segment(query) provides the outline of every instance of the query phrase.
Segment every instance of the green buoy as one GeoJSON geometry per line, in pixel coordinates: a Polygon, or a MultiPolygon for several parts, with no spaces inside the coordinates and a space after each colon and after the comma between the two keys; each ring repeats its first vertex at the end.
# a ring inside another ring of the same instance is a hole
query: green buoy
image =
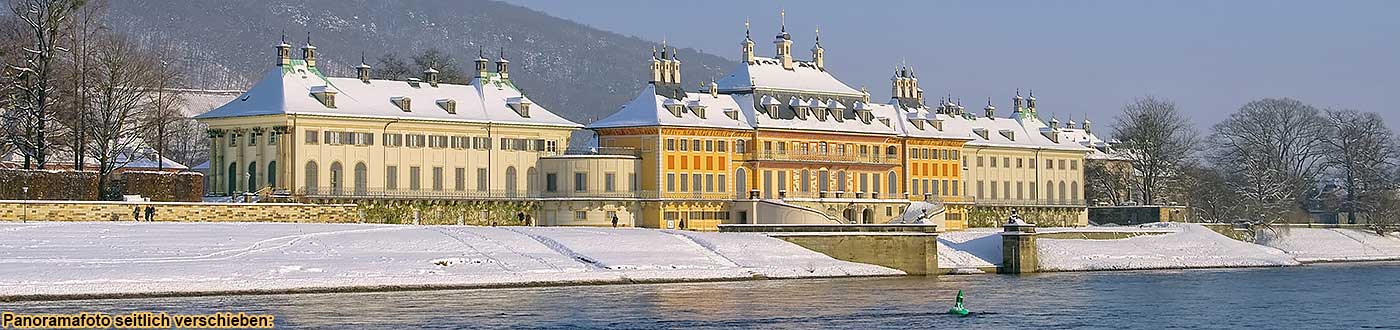
{"type": "Polygon", "coordinates": [[[964,301],[964,295],[961,289],[958,293],[955,304],[947,313],[952,314],[963,316],[967,316],[970,312],[964,307],[963,299],[964,301]]]}

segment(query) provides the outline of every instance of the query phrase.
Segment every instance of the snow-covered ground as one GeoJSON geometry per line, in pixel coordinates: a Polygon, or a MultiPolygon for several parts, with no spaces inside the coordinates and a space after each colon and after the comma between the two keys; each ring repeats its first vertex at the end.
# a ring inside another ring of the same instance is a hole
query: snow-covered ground
{"type": "Polygon", "coordinates": [[[1002,239],[1000,235],[1001,229],[983,228],[974,228],[963,231],[940,233],[938,239],[938,263],[940,268],[951,269],[960,272],[965,272],[972,269],[998,267],[1001,263],[1002,255],[1002,239]]]}
{"type": "Polygon", "coordinates": [[[206,292],[238,292],[431,287],[456,287],[740,279],[760,277],[775,278],[902,275],[900,271],[877,266],[840,261],[767,236],[737,233],[700,233],[639,229],[427,226],[263,223],[138,223],[125,222],[53,223],[0,223],[0,301],[5,296],[167,294],[206,292]]]}
{"type": "Polygon", "coordinates": [[[1230,239],[1197,224],[1164,223],[1151,225],[1159,229],[1169,229],[1171,233],[1110,240],[1052,239],[1037,239],[1040,269],[1050,271],[1157,269],[1228,267],[1286,266],[1299,264],[1293,257],[1277,249],[1230,239]]]}
{"type": "Polygon", "coordinates": [[[1377,235],[1373,232],[1351,229],[1299,228],[1281,228],[1274,230],[1262,229],[1257,231],[1257,243],[1283,250],[1302,262],[1354,261],[1400,260],[1400,236],[1393,234],[1386,236],[1377,235]]]}

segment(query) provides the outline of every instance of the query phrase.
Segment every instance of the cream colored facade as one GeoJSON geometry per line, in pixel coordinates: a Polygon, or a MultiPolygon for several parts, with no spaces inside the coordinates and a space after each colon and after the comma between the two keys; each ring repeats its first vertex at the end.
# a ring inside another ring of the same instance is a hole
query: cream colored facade
{"type": "Polygon", "coordinates": [[[632,150],[616,150],[619,154],[564,155],[545,157],[540,160],[540,172],[542,176],[541,205],[536,214],[539,218],[538,225],[557,226],[585,226],[604,227],[613,225],[612,220],[616,217],[618,227],[633,227],[637,225],[636,218],[642,199],[653,197],[641,189],[638,173],[640,166],[639,158],[630,154],[632,150]]]}

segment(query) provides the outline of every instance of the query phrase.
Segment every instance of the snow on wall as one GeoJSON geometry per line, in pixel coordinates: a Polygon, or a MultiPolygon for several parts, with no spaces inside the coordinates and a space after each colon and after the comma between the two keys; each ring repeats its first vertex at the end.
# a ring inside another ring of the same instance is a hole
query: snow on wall
{"type": "Polygon", "coordinates": [[[356,224],[229,223],[125,223],[0,223],[0,296],[47,295],[94,295],[403,287],[408,286],[481,286],[580,283],[618,283],[661,280],[665,281],[904,274],[897,270],[836,260],[773,238],[755,234],[697,233],[636,229],[366,225],[356,224]]]}
{"type": "Polygon", "coordinates": [[[1257,231],[1257,243],[1283,250],[1302,262],[1355,261],[1400,260],[1400,235],[1383,236],[1370,232],[1353,229],[1303,228],[1281,228],[1276,230],[1261,229],[1257,231]]]}
{"type": "Polygon", "coordinates": [[[1263,246],[1234,240],[1195,224],[1156,224],[1177,231],[1169,234],[1142,236],[1116,240],[1037,239],[1040,270],[1053,271],[1204,268],[1218,267],[1287,266],[1300,264],[1283,251],[1263,246]]]}

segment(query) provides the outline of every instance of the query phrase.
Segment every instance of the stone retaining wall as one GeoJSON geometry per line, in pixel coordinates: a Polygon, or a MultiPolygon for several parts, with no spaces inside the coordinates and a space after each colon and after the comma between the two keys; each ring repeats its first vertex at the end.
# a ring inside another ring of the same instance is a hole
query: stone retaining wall
{"type": "Polygon", "coordinates": [[[133,210],[139,206],[143,220],[145,207],[150,206],[155,208],[154,221],[193,222],[296,222],[319,223],[352,223],[360,221],[355,205],[351,204],[239,203],[133,202],[40,201],[8,201],[0,201],[0,221],[134,221],[133,210]]]}

